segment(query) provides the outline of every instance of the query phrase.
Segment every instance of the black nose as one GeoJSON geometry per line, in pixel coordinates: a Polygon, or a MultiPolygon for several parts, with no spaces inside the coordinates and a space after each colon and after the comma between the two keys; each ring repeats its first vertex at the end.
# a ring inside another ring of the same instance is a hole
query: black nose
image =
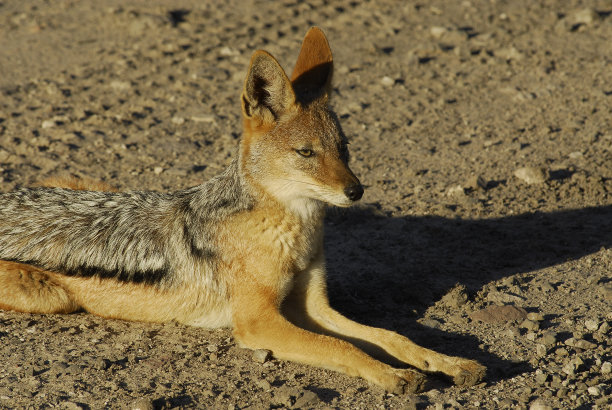
{"type": "Polygon", "coordinates": [[[356,184],[354,185],[348,186],[348,187],[344,189],[344,193],[350,200],[355,201],[360,200],[364,192],[364,190],[361,184],[356,184]]]}

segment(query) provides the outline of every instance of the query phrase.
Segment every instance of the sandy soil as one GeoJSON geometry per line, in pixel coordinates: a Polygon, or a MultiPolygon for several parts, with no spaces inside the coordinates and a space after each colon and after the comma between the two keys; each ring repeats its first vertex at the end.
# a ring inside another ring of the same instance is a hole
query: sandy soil
{"type": "Polygon", "coordinates": [[[339,310],[361,322],[396,330],[431,348],[480,360],[490,369],[486,382],[471,388],[458,388],[433,375],[422,395],[393,396],[356,378],[273,359],[262,364],[252,359],[252,352],[236,347],[229,330],[209,331],[172,324],[158,325],[107,320],[84,314],[43,316],[0,312],[0,407],[129,408],[550,408],[609,408],[611,403],[612,229],[612,3],[603,0],[541,1],[295,1],[144,1],[0,1],[0,190],[7,191],[55,175],[70,174],[103,180],[122,189],[142,188],[167,191],[194,185],[215,175],[227,164],[240,136],[239,95],[251,52],[265,47],[288,69],[296,57],[302,37],[311,24],[324,28],[337,61],[333,104],[351,141],[352,167],[367,188],[361,205],[347,211],[331,211],[325,228],[332,302],[339,310]]]}

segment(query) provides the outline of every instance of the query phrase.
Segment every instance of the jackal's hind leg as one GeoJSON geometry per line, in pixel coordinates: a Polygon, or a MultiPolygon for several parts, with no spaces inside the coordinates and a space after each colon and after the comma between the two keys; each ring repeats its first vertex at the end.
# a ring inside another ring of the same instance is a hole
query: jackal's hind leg
{"type": "Polygon", "coordinates": [[[78,305],[55,277],[54,273],[45,271],[30,265],[6,261],[0,261],[0,309],[32,313],[70,313],[79,309],[78,305]]]}

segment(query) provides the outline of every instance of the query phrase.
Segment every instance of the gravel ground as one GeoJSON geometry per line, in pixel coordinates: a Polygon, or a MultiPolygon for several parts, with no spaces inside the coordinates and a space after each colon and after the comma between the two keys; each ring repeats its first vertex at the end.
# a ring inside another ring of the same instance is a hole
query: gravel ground
{"type": "Polygon", "coordinates": [[[18,1],[0,1],[0,190],[7,191],[51,176],[69,174],[103,180],[121,189],[175,190],[197,184],[217,174],[229,161],[241,132],[239,97],[251,52],[261,47],[273,53],[288,71],[295,60],[303,35],[311,25],[320,25],[329,37],[336,63],[333,105],[351,142],[352,168],[367,188],[362,202],[350,210],[331,210],[325,227],[332,304],[345,314],[364,323],[396,330],[421,344],[440,351],[479,360],[490,369],[485,382],[469,389],[456,387],[433,375],[421,395],[394,396],[361,380],[328,371],[257,356],[236,346],[229,330],[209,331],[170,323],[162,325],[107,320],[85,314],[41,316],[0,311],[0,408],[9,408],[354,408],[609,408],[612,404],[612,45],[612,3],[603,0],[541,1],[303,1],[162,1],[112,0],[18,1]]]}

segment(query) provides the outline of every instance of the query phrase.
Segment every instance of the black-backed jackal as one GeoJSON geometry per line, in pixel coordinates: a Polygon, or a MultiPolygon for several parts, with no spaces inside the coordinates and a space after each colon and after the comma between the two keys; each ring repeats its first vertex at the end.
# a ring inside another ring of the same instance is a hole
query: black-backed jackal
{"type": "Polygon", "coordinates": [[[332,73],[332,54],[323,32],[313,27],[306,36],[290,80],[271,54],[257,50],[252,57],[241,100],[245,130],[236,156],[223,173],[199,186],[169,194],[150,192],[111,192],[106,186],[76,181],[50,181],[57,186],[23,189],[0,195],[0,308],[33,313],[67,313],[81,309],[104,317],[153,322],[177,321],[187,325],[206,327],[232,327],[236,339],[243,347],[269,349],[278,358],[319,366],[364,378],[392,392],[413,392],[423,386],[424,374],[409,368],[394,368],[365,353],[374,344],[400,361],[426,372],[440,372],[452,377],[457,384],[475,385],[484,376],[485,368],[475,361],[443,355],[419,346],[397,333],[354,323],[331,308],[327,300],[323,232],[324,209],[327,204],[345,207],[362,198],[363,188],[348,166],[347,140],[328,104],[332,73]]]}

